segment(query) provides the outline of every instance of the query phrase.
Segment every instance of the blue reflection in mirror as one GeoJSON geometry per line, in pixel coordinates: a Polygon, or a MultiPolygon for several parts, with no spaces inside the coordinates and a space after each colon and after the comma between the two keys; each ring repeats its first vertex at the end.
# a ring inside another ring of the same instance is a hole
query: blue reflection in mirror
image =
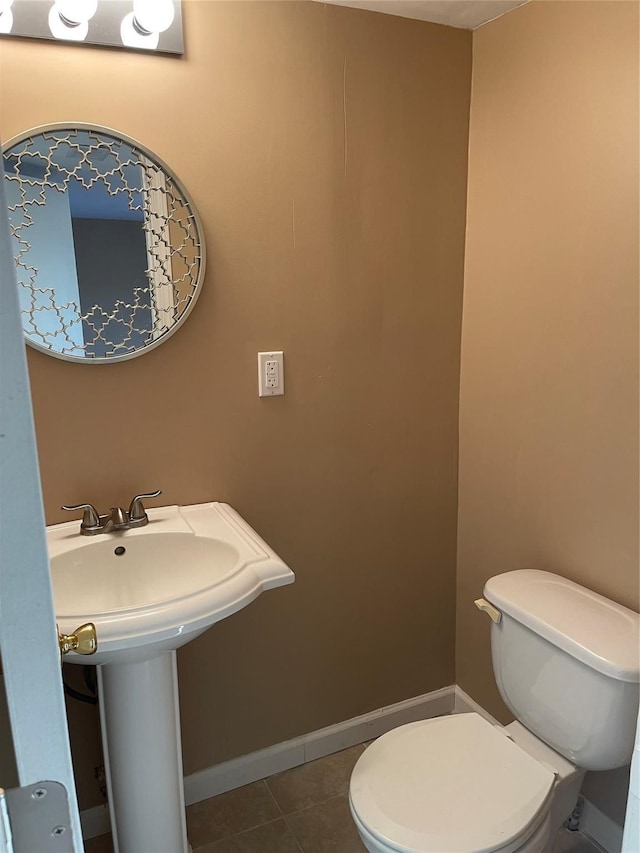
{"type": "Polygon", "coordinates": [[[103,147],[96,135],[78,131],[72,144],[47,135],[33,138],[28,152],[7,152],[4,157],[14,237],[15,255],[25,262],[19,272],[25,332],[35,340],[58,351],[98,359],[141,347],[152,338],[153,326],[151,290],[148,277],[149,263],[144,225],[143,173],[131,146],[105,138],[103,147]],[[21,213],[26,202],[28,207],[27,222],[21,213]]]}

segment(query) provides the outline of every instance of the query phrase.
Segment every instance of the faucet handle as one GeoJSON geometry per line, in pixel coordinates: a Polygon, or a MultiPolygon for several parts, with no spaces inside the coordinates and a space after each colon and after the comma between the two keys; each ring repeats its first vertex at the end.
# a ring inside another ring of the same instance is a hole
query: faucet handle
{"type": "Polygon", "coordinates": [[[147,523],[148,517],[141,500],[145,499],[158,497],[163,492],[159,489],[154,492],[136,495],[131,502],[129,509],[129,521],[132,526],[141,526],[147,523]]]}
{"type": "Polygon", "coordinates": [[[61,506],[61,509],[67,511],[76,511],[81,509],[84,510],[81,525],[81,530],[83,530],[100,527],[101,522],[100,517],[97,511],[93,505],[89,503],[83,503],[85,504],[73,505],[65,505],[61,506]]]}

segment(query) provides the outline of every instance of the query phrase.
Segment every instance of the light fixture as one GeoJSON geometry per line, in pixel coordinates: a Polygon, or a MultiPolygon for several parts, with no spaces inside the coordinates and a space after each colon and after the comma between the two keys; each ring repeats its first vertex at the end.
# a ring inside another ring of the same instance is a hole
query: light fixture
{"type": "Polygon", "coordinates": [[[10,33],[13,25],[13,13],[11,9],[14,0],[0,0],[0,32],[5,34],[10,33]]]}
{"type": "Polygon", "coordinates": [[[181,0],[0,0],[0,38],[20,37],[57,40],[79,44],[95,44],[121,48],[130,48],[174,54],[184,54],[183,28],[181,0]]]}
{"type": "Polygon", "coordinates": [[[97,10],[98,0],[56,0],[49,12],[48,20],[51,33],[55,38],[76,41],[82,41],[87,38],[89,24],[88,23],[97,10]]]}

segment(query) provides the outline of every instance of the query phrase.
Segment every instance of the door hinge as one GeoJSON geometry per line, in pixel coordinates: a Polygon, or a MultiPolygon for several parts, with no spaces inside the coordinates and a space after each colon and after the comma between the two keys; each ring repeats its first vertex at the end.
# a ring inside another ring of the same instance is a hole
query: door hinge
{"type": "Polygon", "coordinates": [[[40,853],[75,853],[66,788],[60,782],[44,781],[35,784],[8,790],[0,789],[0,853],[32,853],[36,850],[40,853]]]}

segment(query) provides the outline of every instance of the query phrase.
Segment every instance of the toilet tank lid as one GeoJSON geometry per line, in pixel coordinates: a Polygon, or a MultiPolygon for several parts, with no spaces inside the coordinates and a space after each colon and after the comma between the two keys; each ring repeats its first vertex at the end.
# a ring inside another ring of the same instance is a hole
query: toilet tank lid
{"type": "Polygon", "coordinates": [[[637,613],[567,579],[549,572],[531,569],[520,569],[491,577],[484,587],[484,596],[497,608],[575,658],[607,676],[626,682],[640,682],[640,617],[637,613]]]}

